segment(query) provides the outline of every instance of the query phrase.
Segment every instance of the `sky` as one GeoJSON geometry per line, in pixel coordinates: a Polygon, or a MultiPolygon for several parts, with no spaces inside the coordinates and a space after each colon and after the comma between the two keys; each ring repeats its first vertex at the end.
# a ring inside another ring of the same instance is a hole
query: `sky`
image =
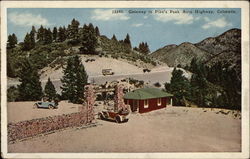
{"type": "Polygon", "coordinates": [[[33,24],[37,30],[42,25],[47,28],[63,26],[67,27],[71,22],[73,18],[79,21],[81,27],[85,24],[91,23],[99,28],[101,34],[111,38],[114,33],[118,40],[124,39],[127,33],[130,35],[130,39],[133,47],[138,45],[141,42],[147,42],[151,51],[153,51],[170,44],[176,44],[178,45],[184,42],[196,43],[208,37],[213,37],[219,35],[232,28],[237,28],[241,29],[241,10],[238,8],[191,8],[108,8],[104,9],[100,8],[7,8],[7,24],[8,34],[16,33],[19,42],[23,41],[24,37],[28,31],[29,33],[33,24]]]}

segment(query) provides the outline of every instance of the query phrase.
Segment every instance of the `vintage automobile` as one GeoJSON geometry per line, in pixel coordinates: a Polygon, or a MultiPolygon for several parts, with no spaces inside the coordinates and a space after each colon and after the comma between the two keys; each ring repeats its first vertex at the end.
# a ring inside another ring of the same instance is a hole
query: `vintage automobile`
{"type": "Polygon", "coordinates": [[[57,104],[54,102],[36,102],[34,105],[35,108],[44,108],[53,109],[57,109],[58,108],[58,104],[57,104]]]}
{"type": "Polygon", "coordinates": [[[114,75],[114,71],[113,73],[112,69],[102,69],[102,73],[104,76],[107,75],[114,75]]]}
{"type": "Polygon", "coordinates": [[[129,111],[126,111],[122,110],[118,112],[116,112],[108,110],[105,110],[98,113],[98,118],[102,120],[109,120],[114,121],[118,123],[127,122],[129,120],[128,115],[129,115],[129,111]]]}
{"type": "Polygon", "coordinates": [[[152,70],[145,68],[147,69],[143,69],[143,71],[144,73],[149,72],[152,70]]]}

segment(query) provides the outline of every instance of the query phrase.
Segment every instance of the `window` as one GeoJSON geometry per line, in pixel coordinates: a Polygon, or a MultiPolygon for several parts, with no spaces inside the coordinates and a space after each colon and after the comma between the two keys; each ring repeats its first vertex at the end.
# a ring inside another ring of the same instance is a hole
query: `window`
{"type": "Polygon", "coordinates": [[[148,100],[144,100],[144,108],[148,108],[148,100]]]}
{"type": "Polygon", "coordinates": [[[157,101],[157,105],[160,106],[161,106],[161,98],[158,98],[157,101]]]}

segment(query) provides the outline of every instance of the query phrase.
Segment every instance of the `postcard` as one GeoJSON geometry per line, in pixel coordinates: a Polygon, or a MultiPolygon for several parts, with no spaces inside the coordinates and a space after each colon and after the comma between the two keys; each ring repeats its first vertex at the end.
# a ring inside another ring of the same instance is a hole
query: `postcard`
{"type": "Polygon", "coordinates": [[[3,158],[249,158],[249,13],[248,2],[218,1],[105,1],[24,1],[20,2],[4,1],[1,5],[1,153],[3,158]]]}

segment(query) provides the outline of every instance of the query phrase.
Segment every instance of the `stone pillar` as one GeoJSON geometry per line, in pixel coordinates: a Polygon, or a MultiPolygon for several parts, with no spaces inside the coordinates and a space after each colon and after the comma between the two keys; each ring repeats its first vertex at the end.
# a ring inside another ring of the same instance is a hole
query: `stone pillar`
{"type": "Polygon", "coordinates": [[[124,94],[123,91],[123,87],[121,85],[117,85],[115,89],[114,105],[114,111],[117,112],[122,109],[125,110],[125,109],[129,110],[128,108],[130,107],[124,103],[124,97],[123,99],[124,94]]]}
{"type": "Polygon", "coordinates": [[[94,111],[93,107],[94,109],[95,97],[94,90],[92,85],[86,85],[84,89],[85,90],[84,93],[85,103],[84,101],[84,106],[86,109],[84,110],[88,113],[86,113],[87,117],[87,123],[91,123],[94,119],[94,111]]]}

